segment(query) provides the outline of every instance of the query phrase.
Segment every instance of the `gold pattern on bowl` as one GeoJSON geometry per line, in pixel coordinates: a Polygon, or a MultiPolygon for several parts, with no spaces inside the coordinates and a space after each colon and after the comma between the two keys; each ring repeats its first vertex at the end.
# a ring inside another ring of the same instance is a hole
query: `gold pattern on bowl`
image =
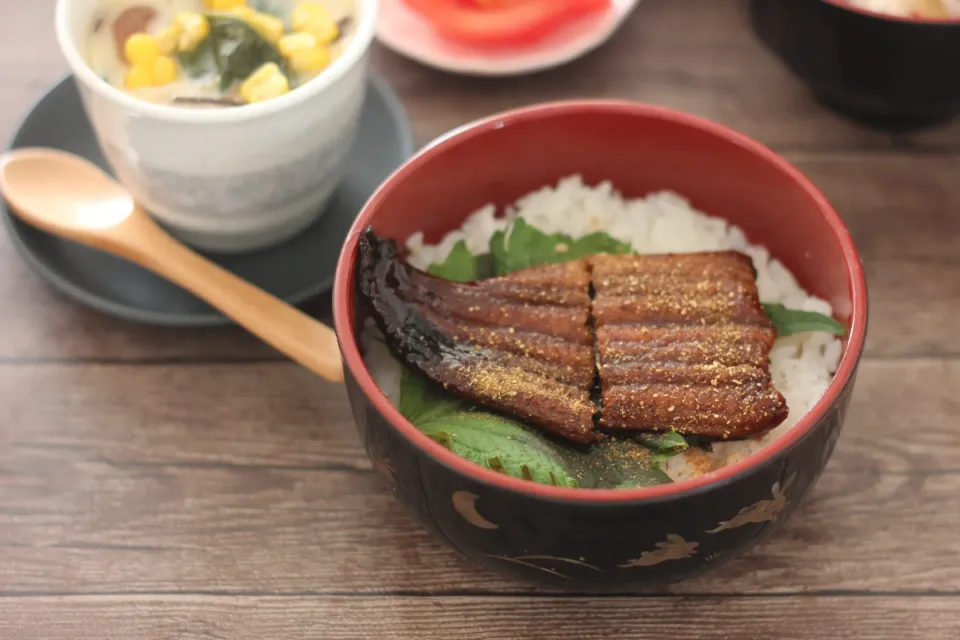
{"type": "Polygon", "coordinates": [[[699,542],[687,542],[682,536],[674,533],[666,535],[666,540],[656,543],[654,550],[641,552],[640,557],[620,565],[623,568],[643,567],[652,566],[668,561],[688,558],[696,555],[699,542]]]}
{"type": "Polygon", "coordinates": [[[563,579],[570,580],[569,576],[565,575],[556,569],[536,564],[539,562],[555,562],[578,566],[590,569],[597,572],[603,572],[600,568],[588,563],[582,558],[578,560],[574,559],[547,555],[525,555],[512,557],[503,555],[492,555],[488,554],[489,557],[511,563],[545,572],[563,579]]]}
{"type": "Polygon", "coordinates": [[[480,529],[493,530],[498,529],[499,525],[491,522],[479,514],[476,508],[477,495],[466,491],[458,491],[453,493],[451,498],[454,509],[470,524],[480,529]]]}
{"type": "Polygon", "coordinates": [[[793,483],[796,477],[794,472],[785,482],[782,489],[778,481],[773,484],[771,489],[773,500],[762,500],[743,508],[730,520],[720,522],[719,526],[705,533],[713,534],[750,524],[764,523],[776,520],[781,511],[789,504],[785,492],[793,483]]]}

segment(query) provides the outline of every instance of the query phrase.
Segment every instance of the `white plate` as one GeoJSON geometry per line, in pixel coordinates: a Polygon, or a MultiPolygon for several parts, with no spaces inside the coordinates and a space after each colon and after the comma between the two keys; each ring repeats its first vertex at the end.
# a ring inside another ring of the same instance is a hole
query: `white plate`
{"type": "Polygon", "coordinates": [[[376,37],[384,45],[395,52],[429,66],[458,74],[492,76],[508,76],[524,74],[556,67],[580,57],[598,47],[608,40],[641,0],[612,0],[610,8],[604,12],[586,17],[566,26],[537,43],[520,47],[485,49],[463,46],[440,37],[433,31],[429,23],[408,7],[403,0],[382,0],[376,30],[376,37]]]}

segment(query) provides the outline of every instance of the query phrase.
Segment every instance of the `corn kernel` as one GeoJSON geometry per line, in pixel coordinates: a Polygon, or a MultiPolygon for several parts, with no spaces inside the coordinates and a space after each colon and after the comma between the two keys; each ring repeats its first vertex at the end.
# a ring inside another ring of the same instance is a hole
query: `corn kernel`
{"type": "Polygon", "coordinates": [[[287,58],[297,53],[317,48],[318,44],[317,40],[312,34],[306,33],[295,33],[284,36],[280,39],[277,44],[278,51],[287,58]]]}
{"type": "Polygon", "coordinates": [[[141,65],[149,65],[161,55],[159,45],[157,39],[145,33],[135,33],[128,38],[125,44],[124,51],[128,63],[134,66],[141,65]]]}
{"type": "Polygon", "coordinates": [[[265,39],[273,44],[285,33],[286,29],[284,22],[281,19],[271,15],[257,12],[249,7],[243,6],[229,10],[229,14],[243,21],[255,30],[265,39]]]}
{"type": "Polygon", "coordinates": [[[338,24],[335,22],[331,22],[313,31],[313,33],[321,44],[328,45],[336,41],[340,34],[340,30],[338,24]]]}
{"type": "Polygon", "coordinates": [[[262,13],[255,13],[245,20],[265,39],[270,43],[274,44],[284,35],[286,28],[283,20],[274,16],[262,13]]]}
{"type": "Polygon", "coordinates": [[[282,37],[278,43],[278,49],[287,59],[292,69],[298,73],[318,73],[328,66],[330,62],[330,53],[326,48],[320,45],[312,34],[306,33],[295,33],[282,37]]]}
{"type": "Polygon", "coordinates": [[[183,33],[183,26],[176,21],[168,27],[160,32],[157,37],[157,41],[161,55],[169,55],[175,52],[180,38],[183,33]]]}
{"type": "Polygon", "coordinates": [[[301,2],[295,6],[291,14],[291,24],[294,31],[302,33],[309,33],[315,36],[320,44],[328,44],[334,41],[339,35],[339,27],[329,12],[320,6],[309,2],[301,2]]]}
{"type": "Polygon", "coordinates": [[[290,56],[288,61],[292,69],[296,72],[302,74],[314,74],[318,73],[324,69],[330,64],[331,56],[329,50],[325,47],[319,47],[290,56]]]}
{"type": "Polygon", "coordinates": [[[240,93],[245,102],[253,104],[281,96],[289,91],[289,82],[276,63],[266,63],[251,74],[242,84],[240,88],[240,93]]]}
{"type": "Polygon", "coordinates": [[[128,71],[125,78],[125,87],[130,90],[135,90],[152,86],[152,70],[151,65],[145,64],[132,66],[128,71]]]}
{"type": "Polygon", "coordinates": [[[194,50],[206,39],[210,32],[210,24],[206,17],[198,13],[181,13],[176,16],[176,21],[183,30],[178,43],[179,50],[183,52],[190,52],[194,50]]]}
{"type": "Polygon", "coordinates": [[[162,86],[176,81],[179,76],[179,68],[173,58],[166,56],[160,56],[152,65],[151,72],[152,84],[155,86],[162,86]]]}
{"type": "Polygon", "coordinates": [[[206,10],[211,11],[224,12],[233,10],[242,7],[246,7],[246,0],[204,0],[204,6],[206,10]]]}

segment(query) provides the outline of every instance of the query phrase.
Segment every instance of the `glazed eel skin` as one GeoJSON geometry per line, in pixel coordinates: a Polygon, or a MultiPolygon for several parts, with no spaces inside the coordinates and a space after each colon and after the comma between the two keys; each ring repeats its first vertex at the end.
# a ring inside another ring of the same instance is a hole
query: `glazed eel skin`
{"type": "Polygon", "coordinates": [[[432,382],[472,402],[515,417],[572,442],[584,444],[598,440],[597,428],[610,431],[672,431],[718,439],[751,437],[777,426],[788,416],[785,400],[773,387],[767,360],[776,335],[772,323],[760,304],[750,257],[734,252],[664,255],[602,255],[519,271],[509,275],[470,283],[453,283],[415,269],[399,257],[395,243],[368,230],[361,236],[357,275],[359,293],[395,356],[432,382]]]}

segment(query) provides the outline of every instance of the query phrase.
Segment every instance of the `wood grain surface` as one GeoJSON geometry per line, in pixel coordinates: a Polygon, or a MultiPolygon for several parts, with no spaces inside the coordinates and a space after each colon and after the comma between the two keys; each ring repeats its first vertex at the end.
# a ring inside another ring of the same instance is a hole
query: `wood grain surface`
{"type": "MultiPolygon", "coordinates": [[[[960,209],[960,124],[896,137],[861,128],[818,107],[803,89],[750,35],[738,0],[646,0],[606,47],[563,68],[526,78],[492,80],[449,77],[376,48],[374,64],[401,95],[421,144],[448,129],[497,110],[544,100],[574,97],[616,97],[648,101],[704,115],[754,136],[794,161],[830,198],[846,221],[864,258],[872,297],[870,337],[844,435],[821,481],[791,522],[755,551],[699,579],[640,597],[589,598],[537,592],[468,565],[416,525],[390,496],[362,453],[342,387],[323,383],[238,329],[171,330],[129,324],[77,307],[45,286],[0,236],[0,640],[398,638],[545,638],[834,639],[960,639],[960,395],[960,209]]],[[[28,106],[66,71],[52,34],[53,0],[4,3],[0,30],[0,133],[9,137],[28,106]]],[[[307,306],[315,315],[328,316],[328,299],[307,306]]]]}

